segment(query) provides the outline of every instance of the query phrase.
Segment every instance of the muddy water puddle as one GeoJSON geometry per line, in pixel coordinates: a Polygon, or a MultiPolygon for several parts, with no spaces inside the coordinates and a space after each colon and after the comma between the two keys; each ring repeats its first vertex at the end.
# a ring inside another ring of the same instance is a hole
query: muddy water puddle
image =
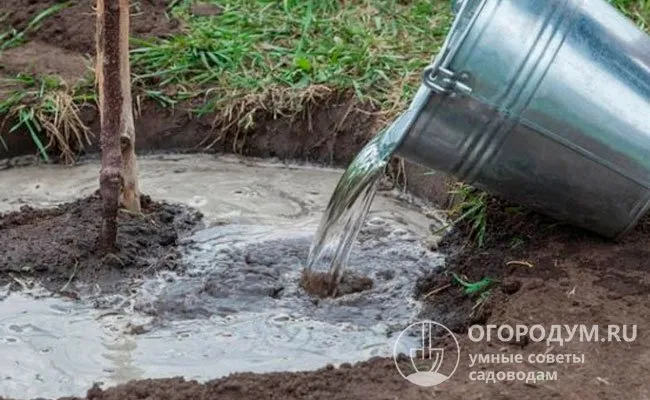
{"type": "MultiPolygon", "coordinates": [[[[184,258],[188,266],[181,274],[162,270],[153,277],[125,283],[131,294],[106,296],[90,283],[72,282],[85,294],[79,302],[55,297],[37,288],[20,292],[0,292],[0,343],[3,349],[0,361],[0,395],[21,398],[82,395],[94,381],[109,386],[134,379],[179,376],[203,381],[236,372],[253,371],[305,370],[392,354],[393,340],[416,314],[419,306],[412,298],[413,286],[419,277],[443,263],[441,255],[425,250],[424,242],[433,221],[423,217],[418,207],[398,199],[394,193],[378,193],[350,256],[347,270],[371,279],[372,284],[334,299],[316,299],[306,296],[298,284],[313,236],[328,199],[343,171],[202,156],[161,156],[141,158],[141,190],[155,198],[186,203],[200,209],[206,215],[207,227],[184,239],[184,258]]],[[[16,190],[0,199],[1,212],[24,205],[47,206],[93,192],[97,185],[98,164],[91,161],[75,167],[34,167],[3,171],[2,180],[16,190]]]]}

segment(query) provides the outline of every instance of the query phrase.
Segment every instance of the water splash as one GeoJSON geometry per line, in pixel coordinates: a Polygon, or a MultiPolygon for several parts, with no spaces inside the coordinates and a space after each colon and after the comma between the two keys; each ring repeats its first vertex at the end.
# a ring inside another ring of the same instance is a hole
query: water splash
{"type": "Polygon", "coordinates": [[[307,272],[329,271],[329,286],[334,296],[343,275],[344,270],[349,258],[352,246],[364,222],[377,189],[377,182],[387,164],[397,149],[406,132],[412,117],[412,112],[407,112],[402,115],[390,126],[369,142],[354,159],[341,178],[335,189],[322,218],[314,240],[311,246],[307,264],[307,272]]]}
{"type": "Polygon", "coordinates": [[[367,215],[377,189],[377,182],[387,164],[400,145],[413,121],[428,100],[430,92],[425,86],[421,86],[415,95],[408,109],[387,128],[368,143],[354,159],[339,181],[330,199],[311,246],[305,272],[312,275],[318,271],[326,271],[331,296],[335,296],[349,258],[352,247],[367,215]]]}

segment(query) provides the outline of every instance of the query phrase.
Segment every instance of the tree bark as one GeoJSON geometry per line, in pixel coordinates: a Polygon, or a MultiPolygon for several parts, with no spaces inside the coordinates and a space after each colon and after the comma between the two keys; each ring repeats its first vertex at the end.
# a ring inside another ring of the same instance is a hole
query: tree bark
{"type": "Polygon", "coordinates": [[[103,219],[100,236],[100,243],[108,252],[116,249],[118,208],[120,204],[131,211],[141,211],[137,163],[135,152],[135,133],[132,103],[129,51],[129,0],[97,0],[96,51],[97,62],[96,67],[96,78],[99,95],[101,134],[102,167],[100,173],[100,192],[103,203],[103,219]]]}
{"type": "Polygon", "coordinates": [[[120,5],[117,0],[97,0],[97,23],[96,50],[97,62],[96,75],[99,94],[100,123],[101,125],[100,138],[102,157],[102,164],[100,172],[100,192],[103,203],[103,218],[100,236],[100,244],[107,252],[116,249],[117,219],[121,181],[120,171],[122,162],[122,156],[120,146],[120,136],[124,98],[120,64],[120,37],[121,14],[120,5]]]}
{"type": "Polygon", "coordinates": [[[141,208],[138,178],[138,169],[135,151],[135,132],[132,100],[130,66],[129,45],[130,12],[129,7],[129,0],[119,0],[119,14],[120,18],[119,35],[119,46],[120,78],[123,101],[121,107],[121,118],[120,137],[122,161],[122,165],[121,174],[122,182],[120,201],[123,207],[129,210],[139,212],[141,208]]]}

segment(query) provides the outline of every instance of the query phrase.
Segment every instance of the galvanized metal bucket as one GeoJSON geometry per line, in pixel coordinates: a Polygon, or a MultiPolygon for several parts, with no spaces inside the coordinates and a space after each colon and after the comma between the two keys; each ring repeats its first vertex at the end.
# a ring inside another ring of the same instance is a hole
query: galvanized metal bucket
{"type": "Polygon", "coordinates": [[[409,111],[413,116],[403,141],[396,153],[412,161],[449,174],[460,180],[608,237],[619,237],[631,229],[650,206],[650,38],[604,0],[466,0],[456,3],[456,16],[443,48],[424,74],[423,83],[409,111]]]}

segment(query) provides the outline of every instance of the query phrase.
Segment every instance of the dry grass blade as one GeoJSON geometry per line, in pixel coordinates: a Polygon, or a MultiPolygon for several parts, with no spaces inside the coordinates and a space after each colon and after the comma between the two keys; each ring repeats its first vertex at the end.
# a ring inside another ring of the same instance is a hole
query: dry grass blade
{"type": "Polygon", "coordinates": [[[424,296],[423,295],[423,300],[428,298],[447,289],[452,286],[451,284],[447,284],[433,290],[429,292],[424,296]]]}
{"type": "Polygon", "coordinates": [[[519,260],[512,260],[514,261],[510,261],[506,262],[506,265],[511,266],[509,265],[514,265],[525,266],[529,268],[533,268],[534,266],[533,264],[527,261],[519,260]]]}
{"type": "Polygon", "coordinates": [[[270,87],[258,93],[250,93],[237,99],[227,98],[213,105],[216,115],[213,121],[213,128],[216,133],[216,138],[206,146],[208,150],[232,134],[232,148],[235,153],[239,153],[243,147],[246,139],[245,134],[255,127],[255,115],[262,111],[272,113],[273,119],[282,116],[292,116],[302,111],[310,105],[321,103],[334,94],[331,88],[323,85],[313,85],[299,91],[284,87],[270,87]],[[267,104],[272,104],[273,108],[269,109],[267,104]]]}
{"type": "Polygon", "coordinates": [[[74,162],[76,151],[84,149],[86,145],[91,144],[91,131],[81,120],[79,107],[75,100],[75,90],[69,87],[54,77],[34,77],[27,75],[20,75],[15,78],[3,83],[12,90],[0,104],[0,113],[5,115],[3,121],[13,123],[9,132],[25,131],[30,134],[43,158],[47,160],[47,152],[53,149],[60,154],[64,161],[69,164],[74,162]],[[41,142],[42,137],[47,141],[45,145],[41,142]]]}
{"type": "Polygon", "coordinates": [[[89,129],[81,120],[79,116],[79,108],[74,102],[72,95],[68,90],[60,90],[47,94],[43,99],[43,103],[49,106],[37,108],[35,116],[43,128],[49,141],[46,148],[54,147],[60,152],[65,162],[71,165],[75,160],[75,151],[84,149],[86,145],[90,144],[90,136],[92,135],[89,129]]]}

